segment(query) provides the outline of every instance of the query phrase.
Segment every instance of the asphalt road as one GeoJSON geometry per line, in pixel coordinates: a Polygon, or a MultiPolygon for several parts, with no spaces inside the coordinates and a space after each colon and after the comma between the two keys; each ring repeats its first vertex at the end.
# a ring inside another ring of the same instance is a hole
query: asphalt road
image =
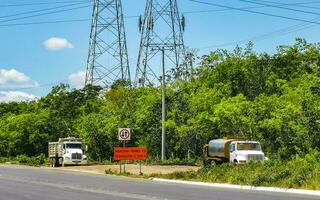
{"type": "Polygon", "coordinates": [[[205,200],[292,200],[315,199],[319,200],[319,196],[307,196],[291,194],[264,192],[224,189],[185,185],[173,184],[156,182],[151,180],[135,179],[103,175],[99,175],[71,172],[64,171],[53,169],[24,167],[16,166],[0,166],[0,200],[68,200],[128,200],[136,199],[141,200],[205,200]]]}

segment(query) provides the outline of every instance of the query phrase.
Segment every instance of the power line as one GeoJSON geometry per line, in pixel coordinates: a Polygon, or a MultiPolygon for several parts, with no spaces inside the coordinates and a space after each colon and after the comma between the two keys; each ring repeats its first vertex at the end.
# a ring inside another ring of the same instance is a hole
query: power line
{"type": "MultiPolygon", "coordinates": [[[[302,4],[292,4],[287,6],[297,6],[306,8],[315,9],[320,9],[319,7],[310,6],[306,6],[306,4],[315,4],[320,3],[320,1],[313,1],[309,2],[306,2],[302,4]]],[[[258,1],[262,2],[271,3],[281,5],[279,2],[270,1],[260,0],[258,1]]]]}
{"type": "Polygon", "coordinates": [[[32,15],[21,17],[5,20],[1,20],[0,23],[14,21],[18,20],[23,19],[31,18],[41,16],[53,14],[64,12],[75,10],[81,9],[84,8],[90,7],[93,5],[88,5],[86,6],[82,6],[71,8],[60,10],[49,12],[38,14],[32,15]]]}
{"type": "Polygon", "coordinates": [[[66,23],[79,22],[88,22],[92,20],[90,19],[71,19],[69,20],[59,20],[47,21],[31,22],[18,23],[6,24],[0,24],[0,27],[7,27],[20,26],[33,25],[50,24],[66,23]]]}
{"type": "MultiPolygon", "coordinates": [[[[215,48],[219,47],[230,46],[239,44],[251,41],[259,41],[272,38],[281,36],[285,35],[302,30],[303,30],[316,26],[315,24],[305,23],[302,23],[298,24],[281,29],[268,33],[257,36],[250,38],[237,41],[230,42],[216,45],[207,46],[203,47],[199,47],[198,49],[204,49],[215,48]]],[[[313,21],[320,20],[320,17],[316,18],[314,18],[313,21]]]]}
{"type": "Polygon", "coordinates": [[[254,4],[261,5],[275,8],[287,10],[303,13],[316,15],[320,15],[320,13],[308,11],[301,10],[297,9],[289,8],[277,5],[273,5],[269,4],[256,2],[248,0],[240,0],[238,1],[254,4]]]}
{"type": "MultiPolygon", "coordinates": [[[[278,5],[285,6],[298,6],[305,7],[309,8],[320,9],[319,7],[304,6],[302,5],[308,4],[315,3],[315,1],[312,2],[308,2],[292,3],[284,3],[286,4],[281,3],[277,3],[278,5]]],[[[183,14],[187,14],[200,13],[211,12],[215,12],[226,11],[233,10],[235,9],[226,8],[224,9],[219,9],[211,10],[213,9],[207,10],[191,11],[187,11],[183,12],[183,14]]],[[[241,7],[241,9],[249,9],[266,8],[271,6],[267,6],[263,5],[264,6],[255,6],[241,7]]],[[[320,3],[320,1],[316,1],[318,3],[320,3]]]]}
{"type": "Polygon", "coordinates": [[[57,1],[53,2],[40,2],[28,3],[14,4],[10,4],[0,5],[0,8],[5,7],[3,8],[8,7],[12,7],[29,6],[44,5],[61,4],[76,3],[87,2],[91,2],[89,1],[57,1]]]}
{"type": "Polygon", "coordinates": [[[78,3],[74,4],[71,4],[55,7],[43,9],[30,11],[24,12],[8,15],[0,16],[0,18],[6,18],[18,16],[23,15],[36,13],[45,11],[58,9],[63,8],[69,7],[82,4],[89,4],[87,3],[78,3]]]}
{"type": "MultiPolygon", "coordinates": [[[[20,26],[30,25],[49,24],[62,23],[81,22],[88,21],[92,19],[72,19],[70,20],[56,20],[50,21],[30,22],[22,23],[6,24],[0,25],[0,27],[20,26]]],[[[189,11],[183,12],[183,14],[206,13],[209,12],[218,12],[222,11],[235,10],[232,8],[233,9],[227,8],[224,9],[207,10],[189,11]]],[[[296,5],[320,3],[320,1],[314,1],[310,2],[306,2],[294,3],[279,4],[279,5],[283,5],[292,6],[296,5]]],[[[268,6],[253,6],[249,7],[241,7],[241,9],[252,9],[270,7],[268,6]]],[[[61,7],[59,5],[59,7],[44,9],[42,10],[30,11],[30,13],[34,12],[38,12],[52,9],[59,8],[61,7]]],[[[8,17],[16,15],[27,14],[27,12],[23,13],[21,13],[10,15],[4,16],[0,16],[0,18],[8,17]]],[[[139,16],[140,15],[136,15],[132,16],[124,16],[124,18],[138,18],[139,16]]],[[[80,2],[85,3],[82,1],[67,1],[70,2],[80,2]]],[[[71,6],[72,5],[67,5],[67,6],[71,6]]],[[[67,7],[66,6],[62,6],[65,7],[67,7]]],[[[76,4],[71,4],[74,5],[76,4]]]]}
{"type": "Polygon", "coordinates": [[[194,0],[186,0],[188,1],[202,4],[214,6],[218,7],[227,8],[232,10],[236,10],[240,11],[245,12],[256,14],[260,14],[261,15],[275,17],[285,19],[297,21],[311,23],[320,25],[320,23],[318,22],[307,20],[296,18],[290,17],[279,15],[268,13],[267,13],[256,11],[240,8],[228,6],[223,5],[219,4],[206,2],[202,1],[194,0]]]}
{"type": "MultiPolygon", "coordinates": [[[[8,27],[21,26],[34,25],[51,24],[65,23],[80,22],[87,22],[92,20],[88,18],[86,19],[79,19],[61,20],[43,21],[28,22],[18,23],[4,24],[0,24],[0,27],[8,27]]],[[[140,16],[136,15],[131,15],[133,16],[124,16],[124,18],[128,19],[133,18],[137,18],[140,16]]]]}

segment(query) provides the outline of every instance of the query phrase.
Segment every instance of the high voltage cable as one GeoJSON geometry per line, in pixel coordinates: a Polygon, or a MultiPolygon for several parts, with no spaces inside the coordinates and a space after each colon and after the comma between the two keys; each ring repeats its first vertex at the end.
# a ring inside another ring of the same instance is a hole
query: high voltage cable
{"type": "MultiPolygon", "coordinates": [[[[320,9],[319,7],[310,6],[306,6],[306,4],[313,4],[320,3],[320,1],[315,1],[311,2],[307,2],[302,4],[296,5],[297,4],[287,5],[290,6],[297,6],[305,8],[316,9],[320,9]]],[[[276,4],[280,5],[282,3],[272,1],[260,0],[259,1],[259,2],[263,2],[276,4]]]]}
{"type": "MultiPolygon", "coordinates": [[[[4,27],[19,26],[33,25],[50,24],[63,23],[80,22],[90,21],[93,19],[89,19],[89,18],[87,19],[78,19],[62,20],[45,21],[33,22],[28,22],[18,23],[4,24],[0,24],[0,27],[4,27]]],[[[132,15],[134,16],[125,16],[123,17],[127,19],[132,18],[137,18],[140,16],[136,15],[132,15]]]]}
{"type": "Polygon", "coordinates": [[[196,0],[186,0],[188,1],[197,3],[202,4],[214,6],[223,8],[227,8],[232,10],[236,10],[240,11],[245,12],[256,14],[264,15],[267,16],[280,18],[285,19],[297,21],[304,22],[306,22],[320,25],[320,23],[318,22],[302,19],[291,17],[290,17],[279,15],[268,13],[257,11],[256,11],[240,8],[228,6],[223,5],[214,3],[207,2],[196,0]]]}
{"type": "Polygon", "coordinates": [[[93,5],[89,5],[85,6],[82,6],[66,9],[55,11],[49,12],[38,14],[32,15],[21,17],[5,20],[1,20],[0,23],[14,21],[22,19],[30,18],[46,15],[54,14],[64,12],[75,10],[81,9],[83,8],[90,7],[93,5]]]}
{"type": "MultiPolygon", "coordinates": [[[[284,28],[268,33],[256,36],[250,38],[232,42],[230,42],[222,44],[208,46],[202,47],[197,48],[199,49],[205,49],[219,47],[229,46],[247,42],[252,41],[259,41],[280,36],[285,35],[302,30],[303,30],[316,26],[315,24],[305,23],[302,23],[298,24],[284,28]]],[[[320,17],[316,18],[314,18],[313,21],[320,20],[320,17]]]]}
{"type": "MultiPolygon", "coordinates": [[[[92,19],[73,19],[71,20],[60,20],[33,22],[9,24],[0,25],[0,26],[4,27],[15,26],[32,25],[45,24],[64,23],[77,22],[81,22],[90,20],[92,19]]],[[[32,11],[4,16],[0,16],[0,18],[4,18],[9,17],[33,13],[40,12],[53,9],[57,9],[63,7],[75,5],[79,5],[77,4],[73,4],[71,5],[61,6],[57,7],[39,10],[32,11]]],[[[223,11],[234,10],[234,8],[226,8],[224,9],[208,10],[190,11],[182,12],[185,14],[203,13],[208,12],[216,12],[223,11]]],[[[320,3],[320,1],[313,1],[311,2],[289,3],[281,4],[278,5],[285,5],[289,6],[316,3],[320,3]]],[[[267,6],[263,5],[264,6],[260,6],[242,7],[238,9],[249,9],[262,8],[269,7],[271,6],[267,6]]],[[[137,15],[133,16],[126,16],[123,18],[138,18],[139,16],[140,15],[137,15]]],[[[67,1],[70,2],[82,2],[79,4],[84,4],[84,1],[67,1]]],[[[28,18],[28,16],[26,17],[21,18],[17,19],[13,19],[16,20],[28,18]]],[[[49,13],[43,13],[44,15],[48,14],[52,14],[51,12],[49,13]]],[[[61,12],[65,11],[66,10],[62,10],[61,12]]],[[[0,21],[0,22],[4,22],[5,21],[0,21]]],[[[53,2],[54,3],[49,3],[51,4],[55,3],[53,2]]],[[[60,2],[55,2],[58,3],[60,2]]],[[[56,11],[59,12],[61,11],[56,11]]]]}
{"type": "Polygon", "coordinates": [[[303,13],[316,15],[320,15],[320,13],[309,11],[301,10],[292,8],[284,7],[280,5],[273,5],[264,3],[256,2],[248,0],[240,0],[238,1],[254,4],[261,5],[275,8],[287,10],[292,11],[299,12],[303,13]]]}
{"type": "Polygon", "coordinates": [[[58,9],[63,8],[74,6],[82,4],[88,4],[88,2],[86,3],[76,3],[60,6],[49,8],[42,9],[38,10],[28,11],[14,14],[8,15],[0,16],[0,18],[6,18],[18,16],[23,15],[36,13],[40,12],[44,12],[45,11],[58,9]]]}
{"type": "Polygon", "coordinates": [[[0,24],[0,27],[4,27],[19,26],[33,25],[50,24],[65,23],[78,22],[91,21],[91,19],[72,19],[68,20],[59,20],[47,21],[31,22],[18,23],[10,24],[0,24]]]}
{"type": "MultiPolygon", "coordinates": [[[[315,1],[312,2],[308,2],[292,3],[277,3],[278,5],[283,6],[298,6],[305,7],[309,8],[320,9],[319,7],[304,6],[302,5],[309,4],[315,4],[315,1]]],[[[235,9],[226,8],[224,9],[207,10],[193,11],[187,11],[182,13],[186,14],[199,13],[209,12],[213,12],[226,11],[233,10],[235,9]]],[[[269,6],[261,5],[263,6],[255,6],[241,7],[241,9],[253,9],[262,8],[271,7],[269,6]]],[[[320,3],[320,1],[316,1],[318,3],[320,3]]]]}
{"type": "Polygon", "coordinates": [[[55,2],[40,2],[28,3],[14,4],[10,4],[0,5],[0,9],[2,7],[19,7],[28,6],[43,5],[59,4],[77,3],[90,2],[92,1],[57,1],[55,2]]]}

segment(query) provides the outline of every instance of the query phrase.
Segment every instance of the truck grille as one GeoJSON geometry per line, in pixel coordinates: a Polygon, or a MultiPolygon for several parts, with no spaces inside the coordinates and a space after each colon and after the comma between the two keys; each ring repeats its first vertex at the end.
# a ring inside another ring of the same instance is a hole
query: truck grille
{"type": "Polygon", "coordinates": [[[252,154],[248,155],[248,160],[263,160],[263,155],[257,154],[252,154]]]}
{"type": "Polygon", "coordinates": [[[72,153],[71,157],[73,158],[71,159],[82,159],[82,154],[80,153],[72,153]]]}

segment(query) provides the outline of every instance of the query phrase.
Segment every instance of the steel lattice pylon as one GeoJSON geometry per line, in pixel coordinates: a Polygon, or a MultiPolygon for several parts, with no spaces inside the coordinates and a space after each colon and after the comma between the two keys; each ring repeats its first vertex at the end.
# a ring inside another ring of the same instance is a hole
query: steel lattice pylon
{"type": "Polygon", "coordinates": [[[136,71],[135,85],[137,86],[154,85],[159,83],[161,71],[160,68],[160,61],[159,54],[165,50],[165,57],[167,69],[174,71],[175,78],[179,78],[186,79],[188,76],[188,66],[185,61],[186,59],[186,55],[183,37],[183,33],[185,26],[185,17],[180,17],[177,4],[177,0],[147,0],[144,17],[140,17],[139,22],[139,27],[141,34],[141,38],[140,47],[136,71]],[[158,66],[159,70],[156,70],[158,66]]]}
{"type": "Polygon", "coordinates": [[[123,17],[121,0],[94,0],[93,12],[90,39],[89,50],[87,62],[87,67],[85,84],[108,86],[117,80],[126,80],[130,81],[130,73],[127,49],[126,37],[123,17]]]}

